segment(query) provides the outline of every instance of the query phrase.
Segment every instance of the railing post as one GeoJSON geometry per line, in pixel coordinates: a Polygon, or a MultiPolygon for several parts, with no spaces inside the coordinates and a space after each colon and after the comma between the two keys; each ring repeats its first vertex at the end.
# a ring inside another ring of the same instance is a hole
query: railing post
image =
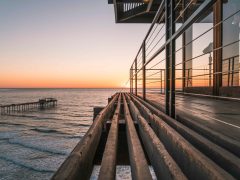
{"type": "Polygon", "coordinates": [[[137,97],[137,59],[135,59],[135,94],[137,97]]]}
{"type": "Polygon", "coordinates": [[[143,41],[142,48],[142,80],[143,78],[142,84],[143,92],[142,90],[143,96],[143,100],[146,100],[146,69],[145,65],[146,59],[146,52],[145,45],[145,41],[143,41]]]}
{"type": "MultiPolygon", "coordinates": [[[[185,48],[186,44],[186,32],[184,31],[182,35],[182,48],[183,46],[182,55],[182,91],[184,92],[186,85],[186,61],[185,63],[186,59],[186,46],[185,48]]],[[[186,18],[187,9],[186,12],[183,13],[183,23],[185,22],[186,18]]],[[[187,7],[186,6],[186,0],[182,0],[183,8],[187,7]]]]}
{"type": "MultiPolygon", "coordinates": [[[[175,118],[175,51],[175,40],[173,40],[168,44],[166,46],[166,83],[165,92],[166,90],[165,97],[165,104],[166,114],[170,115],[171,117],[175,118]]],[[[166,40],[167,40],[173,35],[175,31],[175,27],[174,18],[175,17],[174,12],[174,0],[169,0],[171,1],[165,1],[165,7],[166,15],[165,19],[166,27],[166,40]]]]}
{"type": "Polygon", "coordinates": [[[130,86],[131,90],[130,93],[133,94],[133,66],[131,66],[130,73],[130,86]]]}
{"type": "Polygon", "coordinates": [[[232,72],[231,76],[232,74],[231,79],[231,86],[234,86],[234,71],[235,67],[234,69],[235,62],[235,58],[233,56],[232,61],[231,73],[232,72]]]}
{"type": "Polygon", "coordinates": [[[217,0],[213,7],[213,16],[214,18],[213,23],[214,21],[213,26],[217,26],[213,28],[213,48],[216,49],[218,49],[213,52],[213,95],[219,95],[220,93],[220,88],[222,85],[222,73],[221,75],[222,69],[222,49],[220,48],[222,45],[222,23],[220,23],[222,20],[222,0],[217,0]],[[219,25],[216,25],[217,24],[219,25]]]}
{"type": "Polygon", "coordinates": [[[160,69],[160,90],[161,88],[160,93],[162,94],[163,93],[162,90],[162,69],[160,69]]]}
{"type": "MultiPolygon", "coordinates": [[[[170,80],[169,65],[170,64],[169,61],[170,61],[169,56],[170,55],[169,52],[169,45],[168,43],[165,47],[166,57],[166,65],[165,82],[165,112],[168,116],[169,114],[169,93],[170,87],[169,78],[170,80]]],[[[170,37],[169,28],[170,27],[169,22],[169,18],[168,18],[170,14],[169,15],[168,1],[166,0],[165,3],[165,11],[166,11],[165,15],[166,31],[166,39],[167,41],[170,37]]]]}
{"type": "MultiPolygon", "coordinates": [[[[175,95],[176,91],[175,84],[175,40],[172,40],[170,44],[171,48],[171,79],[171,87],[170,85],[171,91],[171,96],[170,94],[171,100],[171,105],[170,109],[171,113],[171,117],[175,118],[175,95]]],[[[175,32],[175,10],[174,12],[175,6],[175,0],[171,0],[171,37],[175,32]]]]}
{"type": "Polygon", "coordinates": [[[132,80],[131,71],[131,67],[130,69],[129,75],[130,89],[130,95],[132,92],[132,80]]]}

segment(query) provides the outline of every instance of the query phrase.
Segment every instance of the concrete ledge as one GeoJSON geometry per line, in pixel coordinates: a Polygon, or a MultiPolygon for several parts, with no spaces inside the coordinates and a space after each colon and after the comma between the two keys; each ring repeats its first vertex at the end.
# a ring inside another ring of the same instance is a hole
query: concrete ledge
{"type": "Polygon", "coordinates": [[[223,96],[231,97],[235,97],[240,98],[240,86],[235,86],[237,87],[221,87],[220,90],[220,94],[223,96]]]}
{"type": "MultiPolygon", "coordinates": [[[[221,97],[238,98],[240,98],[240,86],[234,86],[232,87],[220,87],[219,92],[221,97]]],[[[183,91],[184,91],[184,93],[194,94],[205,95],[213,95],[213,88],[211,87],[185,87],[183,91]]]]}
{"type": "Polygon", "coordinates": [[[187,93],[192,93],[196,94],[194,93],[198,94],[211,95],[213,94],[213,88],[211,87],[185,87],[183,91],[187,93]]]}
{"type": "Polygon", "coordinates": [[[210,128],[203,126],[200,124],[186,118],[183,118],[179,116],[177,116],[177,120],[188,127],[192,129],[200,134],[204,136],[213,142],[226,149],[234,154],[239,157],[240,157],[240,143],[237,141],[229,138],[217,132],[211,130],[210,128]]]}
{"type": "Polygon", "coordinates": [[[229,101],[233,101],[240,102],[240,98],[227,97],[223,96],[219,96],[207,95],[203,94],[189,93],[183,92],[179,92],[176,94],[181,94],[189,96],[193,96],[203,98],[209,98],[219,100],[229,101]]]}

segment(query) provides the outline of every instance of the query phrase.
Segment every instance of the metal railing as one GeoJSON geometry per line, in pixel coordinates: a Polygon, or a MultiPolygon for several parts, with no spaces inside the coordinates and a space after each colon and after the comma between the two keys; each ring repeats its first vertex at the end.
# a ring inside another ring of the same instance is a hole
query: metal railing
{"type": "Polygon", "coordinates": [[[219,95],[219,90],[222,86],[226,87],[239,86],[239,55],[235,55],[221,60],[223,49],[239,43],[239,40],[225,44],[219,43],[215,37],[220,38],[223,24],[237,14],[240,14],[240,9],[224,19],[218,21],[212,17],[219,17],[222,11],[213,7],[218,6],[216,0],[209,0],[203,1],[201,5],[194,9],[194,1],[190,1],[187,5],[181,0],[177,2],[172,1],[163,1],[160,5],[157,13],[150,27],[130,68],[130,92],[140,96],[146,100],[149,92],[156,92],[161,94],[165,94],[164,100],[166,113],[174,117],[175,115],[175,93],[179,91],[186,91],[190,88],[196,87],[208,87],[212,90],[212,95],[219,95]],[[186,42],[188,30],[193,31],[193,25],[203,22],[206,17],[211,20],[206,28],[193,36],[186,42]],[[209,43],[207,48],[198,51],[199,45],[209,43]],[[180,7],[183,9],[178,14],[173,11],[180,7]],[[179,24],[180,18],[183,22],[179,24]],[[186,54],[188,53],[192,54],[190,56],[186,54]],[[190,48],[192,52],[188,52],[190,48]]]}

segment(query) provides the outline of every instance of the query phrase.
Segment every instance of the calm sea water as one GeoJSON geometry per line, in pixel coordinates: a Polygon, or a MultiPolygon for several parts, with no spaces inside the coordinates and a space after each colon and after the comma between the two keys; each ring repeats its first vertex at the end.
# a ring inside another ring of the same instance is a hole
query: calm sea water
{"type": "MultiPolygon", "coordinates": [[[[33,110],[29,112],[20,113],[9,115],[0,116],[0,179],[8,180],[13,179],[35,179],[50,179],[53,174],[70,153],[75,146],[84,135],[92,123],[93,109],[94,106],[105,106],[107,103],[107,98],[109,97],[119,90],[115,89],[0,89],[0,104],[6,104],[27,102],[36,101],[41,98],[48,97],[53,97],[58,99],[58,106],[54,108],[42,110],[33,110]]],[[[127,167],[117,167],[117,179],[130,179],[130,169],[127,167]]],[[[100,167],[95,167],[95,174],[93,174],[92,179],[96,179],[96,175],[100,167]]]]}

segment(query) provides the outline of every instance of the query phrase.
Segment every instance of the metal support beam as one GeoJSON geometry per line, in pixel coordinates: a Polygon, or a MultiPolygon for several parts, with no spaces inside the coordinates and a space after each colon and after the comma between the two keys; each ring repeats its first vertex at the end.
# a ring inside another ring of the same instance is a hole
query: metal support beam
{"type": "MultiPolygon", "coordinates": [[[[185,47],[186,43],[186,34],[185,31],[182,35],[182,48],[183,46],[182,55],[182,90],[183,92],[185,87],[186,81],[186,72],[185,74],[186,68],[186,63],[185,65],[186,57],[186,45],[185,47]]],[[[187,9],[185,13],[183,13],[183,23],[185,22],[186,18],[186,17],[187,9]]],[[[184,9],[186,6],[186,0],[182,0],[183,6],[184,9]]]]}
{"type": "MultiPolygon", "coordinates": [[[[170,87],[170,73],[169,69],[170,61],[169,55],[170,57],[170,45],[168,44],[167,43],[165,47],[166,51],[165,50],[166,54],[166,71],[165,76],[166,74],[165,81],[165,112],[168,116],[169,114],[169,105],[170,93],[169,95],[170,87]]],[[[170,38],[170,34],[169,30],[170,26],[169,19],[170,14],[168,4],[169,6],[169,1],[165,1],[165,11],[166,11],[165,15],[166,31],[166,39],[168,39],[170,38]]]]}
{"type": "Polygon", "coordinates": [[[146,66],[144,66],[146,59],[146,51],[145,46],[146,48],[145,44],[145,40],[142,45],[142,71],[143,69],[142,73],[142,77],[143,81],[142,80],[143,86],[142,84],[143,92],[142,90],[143,95],[143,99],[146,100],[146,66]]]}
{"type": "MultiPolygon", "coordinates": [[[[166,103],[165,105],[166,113],[172,117],[175,118],[175,40],[173,39],[172,38],[169,44],[166,44],[166,89],[165,87],[166,95],[166,103]]],[[[175,33],[175,29],[174,16],[175,18],[174,11],[174,0],[170,0],[172,1],[166,1],[165,5],[166,15],[166,36],[167,40],[175,33]]]]}
{"type": "Polygon", "coordinates": [[[186,58],[186,48],[185,46],[186,42],[186,38],[185,31],[182,36],[182,48],[183,46],[182,55],[182,91],[184,91],[186,82],[186,62],[185,64],[186,58]]]}
{"type": "Polygon", "coordinates": [[[153,3],[154,0],[149,0],[146,12],[149,12],[151,10],[153,3]]]}
{"type": "MultiPolygon", "coordinates": [[[[170,50],[171,58],[170,56],[171,69],[170,74],[171,72],[170,89],[170,101],[171,99],[170,106],[170,113],[171,117],[175,118],[175,41],[177,40],[172,39],[171,43],[170,44],[171,49],[170,50]]],[[[175,33],[175,10],[174,12],[175,4],[175,0],[171,0],[171,6],[170,10],[171,16],[170,20],[171,26],[171,32],[170,30],[171,36],[175,33]]]]}
{"type": "Polygon", "coordinates": [[[117,24],[118,21],[118,17],[119,19],[118,15],[119,17],[118,12],[119,14],[117,4],[117,0],[113,0],[114,7],[115,15],[115,21],[117,24]]]}
{"type": "Polygon", "coordinates": [[[130,92],[132,95],[132,68],[131,66],[129,75],[130,85],[130,92]]]}
{"type": "Polygon", "coordinates": [[[133,81],[134,83],[133,74],[133,66],[131,66],[131,91],[132,95],[134,91],[134,86],[133,81]]]}
{"type": "MultiPolygon", "coordinates": [[[[117,3],[144,3],[144,0],[117,0],[117,3]]],[[[114,2],[114,0],[108,0],[108,4],[113,4],[114,2]]]]}
{"type": "Polygon", "coordinates": [[[135,59],[135,95],[137,95],[137,59],[135,59]]]}
{"type": "Polygon", "coordinates": [[[213,22],[214,22],[213,26],[217,26],[213,28],[213,45],[214,49],[218,49],[213,52],[213,95],[214,95],[218,96],[220,92],[219,91],[219,90],[222,85],[222,74],[219,72],[222,72],[222,49],[219,47],[222,47],[222,23],[220,23],[222,20],[222,0],[217,0],[213,7],[213,16],[214,18],[213,22]]]}

